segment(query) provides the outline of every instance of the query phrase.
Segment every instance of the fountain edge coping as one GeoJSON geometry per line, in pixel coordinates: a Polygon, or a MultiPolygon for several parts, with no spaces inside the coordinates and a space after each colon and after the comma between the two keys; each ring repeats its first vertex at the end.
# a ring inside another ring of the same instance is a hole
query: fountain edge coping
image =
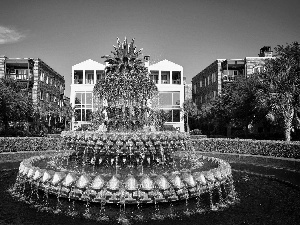
{"type": "Polygon", "coordinates": [[[230,153],[210,152],[200,151],[196,151],[203,155],[207,156],[220,158],[230,163],[240,163],[256,165],[267,167],[272,167],[278,169],[283,169],[291,171],[300,173],[300,159],[288,158],[280,157],[268,156],[256,155],[246,154],[230,153]]]}

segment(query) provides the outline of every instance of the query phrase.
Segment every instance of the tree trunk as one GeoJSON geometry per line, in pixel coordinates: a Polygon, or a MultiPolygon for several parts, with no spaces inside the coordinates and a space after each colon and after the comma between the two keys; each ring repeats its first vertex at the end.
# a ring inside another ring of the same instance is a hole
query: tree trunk
{"type": "Polygon", "coordinates": [[[294,109],[292,108],[290,113],[286,112],[284,120],[284,129],[285,141],[291,141],[291,136],[292,122],[294,114],[294,109]]]}
{"type": "Polygon", "coordinates": [[[187,114],[187,132],[189,135],[190,131],[189,122],[189,118],[187,114]]]}

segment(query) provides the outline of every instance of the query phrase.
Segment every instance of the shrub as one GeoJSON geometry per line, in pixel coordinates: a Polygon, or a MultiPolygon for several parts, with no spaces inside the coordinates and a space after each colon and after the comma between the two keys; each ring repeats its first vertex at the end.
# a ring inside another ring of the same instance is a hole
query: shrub
{"type": "Polygon", "coordinates": [[[163,128],[162,130],[165,131],[178,131],[174,126],[170,125],[165,125],[164,123],[163,128]]]}
{"type": "Polygon", "coordinates": [[[55,150],[59,150],[61,149],[62,139],[60,138],[39,137],[0,137],[0,153],[3,152],[7,152],[28,151],[40,151],[55,150]]]}
{"type": "Polygon", "coordinates": [[[198,129],[193,129],[195,130],[190,131],[190,135],[201,135],[202,133],[202,131],[198,129]]]}
{"type": "Polygon", "coordinates": [[[300,159],[300,142],[271,141],[267,140],[259,140],[237,139],[231,139],[215,138],[217,139],[209,138],[203,138],[201,139],[195,139],[191,140],[192,144],[195,148],[195,150],[203,151],[208,152],[234,153],[241,154],[247,154],[269,156],[280,157],[300,159]]]}

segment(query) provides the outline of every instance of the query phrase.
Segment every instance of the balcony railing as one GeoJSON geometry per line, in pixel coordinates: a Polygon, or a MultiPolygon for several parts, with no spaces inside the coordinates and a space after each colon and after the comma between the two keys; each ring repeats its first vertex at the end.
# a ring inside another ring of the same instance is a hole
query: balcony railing
{"type": "Polygon", "coordinates": [[[233,75],[223,75],[223,81],[226,82],[231,82],[235,81],[237,76],[233,75]]]}
{"type": "Polygon", "coordinates": [[[179,80],[173,80],[172,83],[175,84],[181,84],[181,81],[179,80]]]}
{"type": "Polygon", "coordinates": [[[9,74],[9,73],[5,75],[6,78],[10,78],[16,80],[24,80],[22,81],[32,80],[33,76],[33,75],[31,72],[28,76],[28,74],[9,74]]]}

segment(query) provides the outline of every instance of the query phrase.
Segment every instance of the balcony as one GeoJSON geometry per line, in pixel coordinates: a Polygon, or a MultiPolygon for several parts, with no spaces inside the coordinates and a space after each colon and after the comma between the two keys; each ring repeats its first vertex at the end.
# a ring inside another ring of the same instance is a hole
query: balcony
{"type": "Polygon", "coordinates": [[[10,73],[6,73],[4,78],[16,80],[19,87],[22,89],[32,88],[33,86],[34,81],[33,79],[33,75],[32,73],[26,74],[20,74],[10,73]]]}

